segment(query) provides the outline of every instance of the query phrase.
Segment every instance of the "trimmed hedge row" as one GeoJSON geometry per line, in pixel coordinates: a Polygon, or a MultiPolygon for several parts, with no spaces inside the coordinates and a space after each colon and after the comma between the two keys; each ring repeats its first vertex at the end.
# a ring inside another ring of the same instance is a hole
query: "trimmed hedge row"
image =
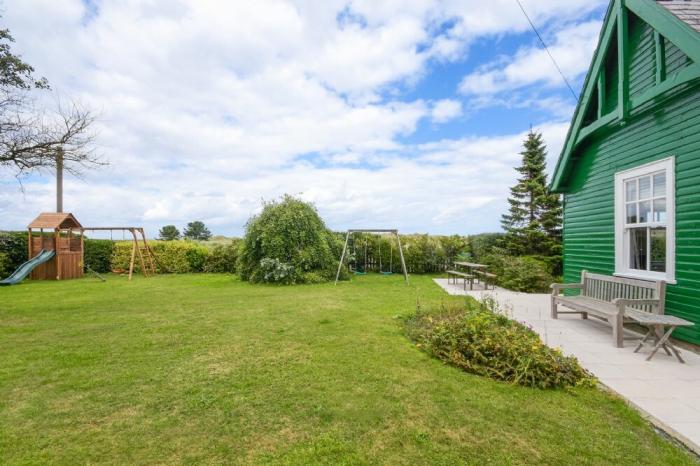
{"type": "MultiPolygon", "coordinates": [[[[206,272],[232,273],[236,272],[236,265],[240,240],[235,239],[224,245],[218,244],[210,248],[195,242],[187,241],[150,241],[149,243],[156,259],[156,268],[159,273],[183,273],[206,272]]],[[[116,242],[110,260],[112,270],[119,271],[128,270],[132,251],[132,241],[116,242]]],[[[140,263],[136,259],[134,271],[140,272],[140,263]]]]}
{"type": "MultiPolygon", "coordinates": [[[[236,273],[240,238],[210,244],[187,241],[148,241],[157,259],[159,272],[164,273],[210,272],[215,273],[236,273]]],[[[113,270],[128,270],[132,245],[130,241],[115,241],[86,238],[84,242],[84,265],[99,273],[107,273],[113,270]]],[[[0,279],[10,275],[16,268],[28,259],[27,232],[0,232],[0,279]]],[[[136,260],[135,270],[140,271],[140,265],[136,260]]]]}

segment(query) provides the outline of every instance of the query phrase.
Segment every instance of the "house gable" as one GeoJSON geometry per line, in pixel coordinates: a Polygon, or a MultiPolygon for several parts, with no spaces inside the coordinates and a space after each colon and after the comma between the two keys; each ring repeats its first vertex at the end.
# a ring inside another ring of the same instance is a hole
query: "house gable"
{"type": "Polygon", "coordinates": [[[695,28],[695,9],[682,9],[676,3],[700,5],[700,2],[690,2],[642,0],[613,0],[608,8],[599,40],[564,146],[553,175],[551,189],[557,192],[566,192],[573,165],[577,162],[577,147],[593,135],[626,123],[629,117],[656,105],[673,89],[700,78],[700,35],[695,28]],[[666,8],[673,3],[673,8],[666,8]]]}

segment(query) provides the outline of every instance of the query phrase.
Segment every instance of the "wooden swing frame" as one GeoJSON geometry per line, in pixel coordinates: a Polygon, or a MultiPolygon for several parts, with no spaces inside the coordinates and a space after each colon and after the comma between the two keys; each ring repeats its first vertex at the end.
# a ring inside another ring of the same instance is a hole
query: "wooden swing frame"
{"type": "Polygon", "coordinates": [[[155,255],[147,241],[144,229],[143,227],[83,227],[81,230],[81,237],[83,237],[85,231],[110,231],[110,237],[112,231],[120,231],[124,232],[128,231],[132,236],[132,249],[130,259],[128,280],[131,281],[133,274],[134,267],[137,254],[144,277],[152,276],[156,273],[155,260],[155,255]],[[139,241],[143,241],[143,247],[139,246],[139,241]],[[144,258],[144,252],[146,252],[146,258],[144,258]],[[141,239],[137,236],[140,235],[141,239]]]}
{"type": "Polygon", "coordinates": [[[346,231],[346,236],[338,267],[335,281],[335,285],[337,285],[345,256],[350,236],[355,233],[367,233],[386,234],[395,235],[397,240],[400,259],[405,282],[407,285],[409,284],[408,275],[405,262],[399,233],[397,229],[351,229],[346,231]]]}

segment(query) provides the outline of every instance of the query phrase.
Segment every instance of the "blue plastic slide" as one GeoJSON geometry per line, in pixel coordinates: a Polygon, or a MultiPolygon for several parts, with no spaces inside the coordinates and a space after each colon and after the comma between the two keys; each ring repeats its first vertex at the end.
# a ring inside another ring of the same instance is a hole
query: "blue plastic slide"
{"type": "Polygon", "coordinates": [[[52,259],[55,255],[55,251],[51,250],[41,250],[38,255],[19,266],[15,272],[5,279],[0,281],[0,286],[14,285],[19,283],[31,273],[34,268],[52,259]]]}

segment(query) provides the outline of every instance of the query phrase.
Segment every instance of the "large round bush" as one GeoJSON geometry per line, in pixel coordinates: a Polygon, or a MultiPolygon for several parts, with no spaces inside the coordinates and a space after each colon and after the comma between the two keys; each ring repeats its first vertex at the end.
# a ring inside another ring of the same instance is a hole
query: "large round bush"
{"type": "Polygon", "coordinates": [[[282,199],[265,203],[262,212],[249,220],[246,226],[246,232],[240,252],[239,261],[239,270],[241,278],[252,282],[264,282],[289,284],[327,281],[333,279],[339,251],[338,240],[326,227],[313,205],[286,194],[282,199]]]}

